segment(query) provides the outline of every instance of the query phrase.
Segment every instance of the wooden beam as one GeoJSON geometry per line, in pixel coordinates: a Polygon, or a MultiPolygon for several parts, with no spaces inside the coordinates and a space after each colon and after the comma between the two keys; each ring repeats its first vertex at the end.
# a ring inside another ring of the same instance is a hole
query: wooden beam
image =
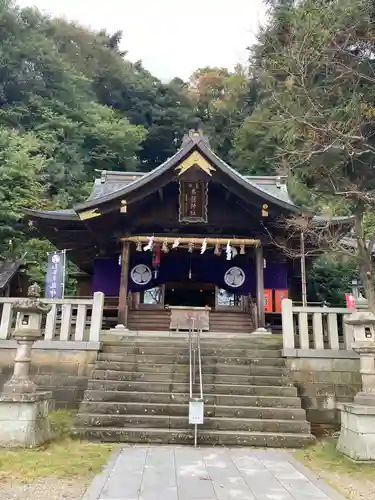
{"type": "Polygon", "coordinates": [[[264,264],[263,247],[261,246],[255,248],[256,275],[256,294],[257,298],[258,320],[258,328],[265,328],[265,315],[264,306],[265,308],[264,299],[264,264]]]}
{"type": "Polygon", "coordinates": [[[129,242],[125,241],[122,244],[121,266],[120,285],[119,295],[118,314],[118,324],[123,325],[127,328],[128,308],[128,304],[127,300],[128,292],[128,276],[129,270],[130,250],[130,246],[129,242]]]}
{"type": "MultiPolygon", "coordinates": [[[[214,244],[226,245],[229,241],[231,245],[260,246],[260,240],[251,238],[240,238],[230,237],[224,238],[208,237],[208,238],[203,235],[191,237],[187,236],[177,236],[173,237],[167,236],[154,236],[154,243],[163,243],[172,244],[176,239],[180,239],[180,245],[187,244],[191,242],[196,243],[201,243],[204,239],[209,244],[214,244]]],[[[142,235],[137,236],[128,236],[119,239],[123,242],[144,243],[148,243],[148,236],[142,235]]]]}

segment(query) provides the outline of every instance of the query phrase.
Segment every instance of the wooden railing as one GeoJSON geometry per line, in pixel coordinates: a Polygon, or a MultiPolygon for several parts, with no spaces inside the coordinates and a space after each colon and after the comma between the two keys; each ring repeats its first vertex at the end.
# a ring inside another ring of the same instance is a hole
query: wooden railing
{"type": "Polygon", "coordinates": [[[343,319],[353,311],[345,308],[311,307],[307,307],[295,306],[289,298],[282,301],[282,322],[283,344],[284,350],[298,349],[303,350],[352,350],[351,346],[353,339],[353,327],[347,324],[343,319]]]}
{"type": "MultiPolygon", "coordinates": [[[[100,292],[96,292],[92,298],[78,299],[73,298],[65,299],[42,299],[43,302],[51,305],[51,309],[43,319],[42,326],[44,336],[44,340],[76,341],[77,342],[99,342],[103,316],[104,295],[100,292]]],[[[21,298],[3,297],[0,300],[0,340],[6,340],[11,337],[11,333],[16,321],[16,314],[13,308],[13,304],[21,298]]]]}

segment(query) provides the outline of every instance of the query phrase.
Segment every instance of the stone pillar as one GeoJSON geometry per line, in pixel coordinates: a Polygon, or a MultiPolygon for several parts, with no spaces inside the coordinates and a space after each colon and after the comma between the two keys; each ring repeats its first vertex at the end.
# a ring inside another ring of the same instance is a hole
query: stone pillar
{"type": "Polygon", "coordinates": [[[4,394],[12,394],[17,393],[22,394],[31,393],[35,393],[37,388],[35,383],[29,378],[31,359],[31,351],[34,340],[31,340],[23,338],[12,337],[17,340],[18,345],[14,362],[14,372],[11,378],[4,384],[3,391],[4,394]]]}
{"type": "Polygon", "coordinates": [[[118,327],[122,329],[124,328],[127,329],[128,309],[128,303],[127,299],[128,295],[128,279],[129,271],[130,249],[130,243],[126,241],[122,243],[121,265],[120,288],[119,293],[118,316],[118,327]]]}
{"type": "Polygon", "coordinates": [[[266,332],[265,327],[265,322],[264,299],[264,263],[263,248],[260,244],[260,246],[255,247],[255,253],[256,275],[256,296],[258,316],[258,332],[266,332]]]}
{"type": "Polygon", "coordinates": [[[375,461],[375,316],[372,312],[364,311],[359,312],[355,312],[343,320],[353,326],[354,340],[352,346],[353,350],[359,354],[360,358],[360,371],[362,379],[362,390],[355,396],[353,404],[347,403],[340,405],[341,415],[341,429],[337,449],[354,460],[363,461],[375,461]]]}

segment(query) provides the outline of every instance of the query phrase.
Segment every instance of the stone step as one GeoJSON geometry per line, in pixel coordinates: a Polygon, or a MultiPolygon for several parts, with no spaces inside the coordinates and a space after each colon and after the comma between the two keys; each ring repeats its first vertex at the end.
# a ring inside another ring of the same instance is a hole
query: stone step
{"type": "Polygon", "coordinates": [[[140,318],[130,317],[128,320],[128,329],[133,330],[131,329],[138,330],[149,330],[154,329],[159,331],[168,330],[170,326],[170,318],[160,317],[151,318],[144,317],[140,318]]]}
{"type": "Polygon", "coordinates": [[[213,327],[216,326],[220,327],[224,325],[228,325],[234,327],[239,327],[243,326],[252,327],[253,322],[252,322],[250,318],[241,316],[239,317],[235,316],[231,317],[228,317],[225,315],[221,316],[213,317],[210,318],[210,330],[214,332],[213,327]]]}
{"type": "MultiPolygon", "coordinates": [[[[189,363],[189,356],[188,355],[173,355],[175,356],[158,354],[131,354],[99,353],[99,361],[109,361],[141,363],[169,364],[178,363],[189,363]]],[[[202,365],[228,364],[237,365],[235,364],[243,365],[274,366],[284,366],[286,361],[282,358],[257,358],[235,357],[211,356],[204,356],[202,359],[202,365]]]]}
{"type": "MultiPolygon", "coordinates": [[[[101,414],[112,415],[110,414],[123,415],[129,414],[138,415],[153,415],[188,416],[188,403],[181,404],[171,403],[167,404],[153,403],[131,402],[121,403],[113,402],[83,401],[80,410],[83,413],[101,414]]],[[[205,404],[205,415],[213,417],[234,417],[256,419],[270,419],[294,421],[306,421],[306,415],[305,410],[301,408],[259,407],[241,406],[214,406],[205,404]]]]}
{"type": "MultiPolygon", "coordinates": [[[[151,392],[138,392],[111,390],[87,389],[83,400],[101,402],[101,401],[114,402],[132,402],[153,403],[166,404],[170,403],[187,404],[189,400],[189,393],[151,392]]],[[[214,394],[205,394],[204,399],[205,403],[211,405],[263,407],[301,408],[301,401],[299,397],[285,396],[269,396],[214,394]]]]}
{"type": "MultiPolygon", "coordinates": [[[[185,393],[189,391],[189,383],[171,383],[155,382],[139,381],[97,380],[90,379],[88,383],[88,390],[99,390],[139,392],[185,393]]],[[[271,396],[290,397],[297,397],[297,389],[293,386],[265,386],[255,385],[253,386],[244,384],[240,385],[210,384],[204,384],[203,389],[204,394],[216,394],[241,395],[271,396]]]]}
{"type": "Polygon", "coordinates": [[[254,330],[254,326],[250,323],[246,323],[242,322],[240,323],[225,322],[220,322],[214,323],[213,321],[210,325],[210,332],[216,332],[221,333],[219,332],[246,334],[246,333],[251,334],[254,330]]]}
{"type": "MultiPolygon", "coordinates": [[[[280,349],[232,349],[228,347],[212,346],[210,347],[201,347],[201,354],[203,357],[208,356],[210,357],[215,356],[239,358],[281,358],[281,353],[280,349]]],[[[132,354],[159,354],[166,355],[166,354],[187,356],[189,352],[189,346],[165,346],[141,345],[139,346],[103,346],[101,352],[106,353],[123,354],[121,353],[132,354]]]]}
{"type": "MultiPolygon", "coordinates": [[[[129,345],[104,345],[101,349],[101,353],[109,353],[120,354],[124,353],[128,355],[134,354],[155,355],[177,355],[188,356],[188,345],[176,346],[164,346],[142,345],[131,346],[129,345]]],[[[243,349],[223,347],[218,346],[204,347],[201,346],[201,354],[203,357],[210,356],[230,357],[261,358],[281,358],[281,351],[274,349],[243,349]]]]}
{"type": "MultiPolygon", "coordinates": [[[[188,363],[180,364],[182,363],[155,363],[149,364],[119,361],[101,360],[96,362],[95,368],[99,370],[105,370],[148,373],[189,373],[189,367],[188,363]]],[[[204,365],[204,374],[234,375],[269,376],[279,377],[286,376],[288,372],[286,367],[254,365],[234,365],[218,363],[214,365],[204,365]]]]}
{"type": "MultiPolygon", "coordinates": [[[[106,369],[95,369],[92,373],[92,379],[97,380],[135,381],[137,380],[145,382],[166,382],[189,383],[189,371],[181,372],[164,372],[160,371],[142,372],[130,372],[106,369]]],[[[279,386],[292,385],[287,378],[271,376],[259,376],[237,375],[203,374],[203,382],[206,384],[233,384],[237,385],[246,384],[250,385],[279,386]]]]}
{"type": "MultiPolygon", "coordinates": [[[[186,429],[189,415],[181,416],[155,415],[141,415],[137,414],[117,415],[89,414],[81,413],[76,420],[76,427],[109,427],[113,428],[118,427],[156,428],[173,429],[186,429]]],[[[206,417],[203,424],[198,427],[205,430],[223,430],[236,431],[257,432],[306,433],[310,433],[310,426],[307,421],[294,421],[270,419],[229,418],[225,417],[206,417]]]]}
{"type": "MultiPolygon", "coordinates": [[[[246,349],[255,348],[273,349],[271,348],[281,349],[283,344],[281,335],[268,334],[262,335],[248,334],[241,336],[233,336],[229,337],[224,335],[213,335],[203,332],[201,335],[201,347],[217,346],[231,348],[242,348],[246,349]]],[[[187,345],[188,334],[174,334],[166,331],[164,336],[139,335],[139,336],[134,335],[120,336],[107,333],[103,336],[102,345],[139,345],[172,346],[187,345]]]]}
{"type": "MultiPolygon", "coordinates": [[[[104,428],[86,427],[84,428],[76,428],[74,432],[75,437],[88,439],[93,441],[110,442],[144,443],[163,444],[193,444],[194,440],[194,429],[181,429],[177,430],[148,428],[114,428],[108,427],[104,428]]],[[[279,448],[299,448],[310,445],[315,441],[312,435],[303,433],[301,434],[283,433],[249,432],[206,430],[199,430],[198,437],[199,445],[251,446],[279,448]]]]}

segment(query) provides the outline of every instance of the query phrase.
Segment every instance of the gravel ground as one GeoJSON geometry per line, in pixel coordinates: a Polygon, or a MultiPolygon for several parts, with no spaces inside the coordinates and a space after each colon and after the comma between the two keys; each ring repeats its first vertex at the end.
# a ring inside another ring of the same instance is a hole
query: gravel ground
{"type": "Polygon", "coordinates": [[[51,478],[37,481],[31,484],[12,484],[10,483],[0,484],[0,500],[80,500],[85,490],[85,485],[81,482],[77,480],[69,480],[53,479],[51,478]]]}
{"type": "Polygon", "coordinates": [[[314,467],[314,472],[318,474],[322,478],[329,482],[331,486],[337,489],[342,494],[351,500],[375,500],[375,482],[363,478],[353,477],[348,474],[343,474],[335,472],[319,470],[314,467]]]}

